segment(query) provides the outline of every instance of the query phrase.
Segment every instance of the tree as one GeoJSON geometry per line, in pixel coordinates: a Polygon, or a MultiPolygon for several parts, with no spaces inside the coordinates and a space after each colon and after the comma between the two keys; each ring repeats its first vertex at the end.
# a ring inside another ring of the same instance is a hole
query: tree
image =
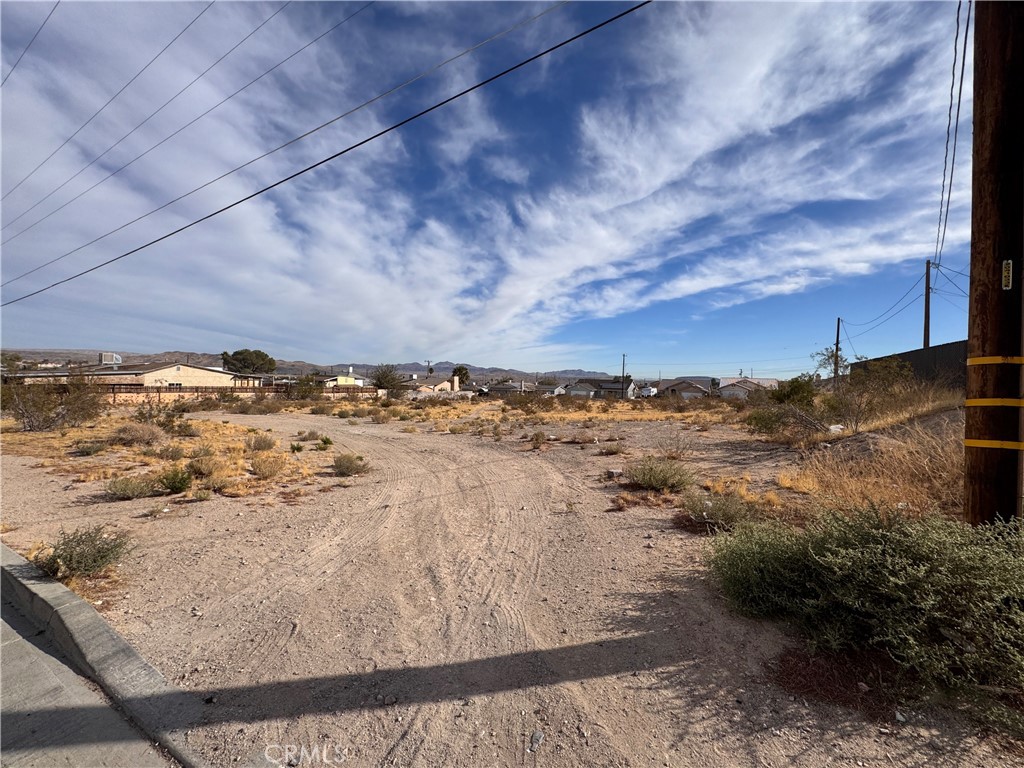
{"type": "Polygon", "coordinates": [[[783,404],[790,403],[802,408],[809,409],[813,407],[816,393],[812,374],[803,374],[790,380],[781,382],[776,389],[769,392],[770,399],[775,402],[783,404]]]}
{"type": "Polygon", "coordinates": [[[396,365],[392,364],[380,364],[370,371],[370,382],[373,387],[386,390],[390,393],[402,389],[404,380],[396,365]]]}
{"type": "Polygon", "coordinates": [[[866,421],[898,405],[901,399],[915,383],[910,365],[894,357],[889,357],[868,362],[850,373],[848,385],[843,387],[829,398],[827,405],[834,415],[842,420],[854,433],[859,432],[866,421]]]}
{"type": "Polygon", "coordinates": [[[25,431],[49,431],[71,426],[77,426],[100,415],[107,406],[105,395],[95,386],[80,376],[71,376],[66,382],[48,381],[33,383],[14,381],[4,384],[2,398],[3,410],[18,420],[25,431]]]}
{"type": "Polygon", "coordinates": [[[276,360],[261,350],[240,349],[230,354],[225,351],[222,355],[223,366],[226,370],[237,373],[250,374],[266,374],[273,373],[276,368],[276,360]]]}
{"type": "MultiPolygon", "coordinates": [[[[811,354],[811,358],[815,365],[815,372],[824,371],[831,375],[835,372],[837,352],[835,345],[831,345],[819,351],[811,354]]],[[[838,368],[840,376],[846,375],[849,371],[849,362],[840,349],[838,352],[838,368]]]]}
{"type": "Polygon", "coordinates": [[[452,374],[451,374],[453,378],[458,377],[461,386],[469,383],[470,377],[470,373],[468,367],[462,363],[453,367],[452,374]]]}

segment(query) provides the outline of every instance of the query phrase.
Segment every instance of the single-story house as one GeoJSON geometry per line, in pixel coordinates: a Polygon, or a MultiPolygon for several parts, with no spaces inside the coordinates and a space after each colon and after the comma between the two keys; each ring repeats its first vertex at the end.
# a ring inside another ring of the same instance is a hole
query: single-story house
{"type": "Polygon", "coordinates": [[[27,382],[53,380],[64,382],[69,376],[81,376],[97,384],[145,387],[219,387],[228,388],[261,386],[263,376],[242,374],[178,362],[154,362],[142,364],[110,364],[85,366],[69,370],[24,373],[15,376],[27,382]]]}
{"type": "Polygon", "coordinates": [[[535,387],[535,391],[542,394],[554,396],[563,395],[567,392],[564,386],[556,384],[537,384],[535,387]]]}
{"type": "Polygon", "coordinates": [[[722,398],[746,400],[752,392],[768,389],[750,379],[740,379],[726,384],[722,384],[719,388],[719,392],[722,398]]]}
{"type": "Polygon", "coordinates": [[[565,388],[565,394],[569,396],[580,397],[593,398],[597,389],[584,381],[583,383],[578,382],[565,388]]]}
{"type": "Polygon", "coordinates": [[[322,384],[327,388],[339,386],[351,387],[352,386],[364,387],[364,379],[360,377],[356,377],[351,375],[343,375],[342,374],[322,378],[322,384]]]}
{"type": "Polygon", "coordinates": [[[438,392],[451,392],[459,390],[458,376],[451,379],[447,379],[440,377],[429,377],[424,379],[418,379],[410,383],[410,389],[415,392],[425,393],[438,392]]]}
{"type": "Polygon", "coordinates": [[[581,379],[576,383],[586,383],[593,387],[595,391],[593,396],[596,398],[617,399],[624,397],[627,399],[635,399],[637,395],[637,388],[634,381],[629,377],[627,377],[624,385],[622,379],[581,379]]]}
{"type": "Polygon", "coordinates": [[[706,397],[710,394],[709,388],[693,382],[688,379],[676,379],[663,384],[659,394],[665,397],[678,397],[682,399],[694,399],[706,397]]]}
{"type": "Polygon", "coordinates": [[[517,382],[508,381],[487,386],[488,394],[500,396],[510,394],[529,393],[534,391],[534,385],[523,381],[517,382]]]}

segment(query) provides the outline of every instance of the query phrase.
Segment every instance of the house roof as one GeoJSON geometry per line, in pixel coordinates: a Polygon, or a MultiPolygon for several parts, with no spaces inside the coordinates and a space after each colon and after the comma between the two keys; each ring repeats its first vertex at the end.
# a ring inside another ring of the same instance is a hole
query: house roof
{"type": "Polygon", "coordinates": [[[66,370],[50,370],[42,372],[32,372],[24,375],[25,378],[40,377],[54,378],[79,375],[92,377],[101,376],[137,376],[179,366],[209,372],[218,373],[235,378],[254,378],[261,379],[263,375],[234,373],[226,370],[205,367],[182,362],[151,362],[153,363],[104,365],[88,365],[66,370]]]}
{"type": "Polygon", "coordinates": [[[677,379],[665,383],[658,387],[659,391],[666,392],[673,389],[684,389],[692,391],[709,392],[709,386],[705,386],[690,379],[677,379]]]}
{"type": "Polygon", "coordinates": [[[730,377],[729,377],[721,378],[720,387],[724,387],[734,384],[738,384],[747,389],[752,390],[760,388],[777,389],[780,380],[773,378],[730,377]]]}

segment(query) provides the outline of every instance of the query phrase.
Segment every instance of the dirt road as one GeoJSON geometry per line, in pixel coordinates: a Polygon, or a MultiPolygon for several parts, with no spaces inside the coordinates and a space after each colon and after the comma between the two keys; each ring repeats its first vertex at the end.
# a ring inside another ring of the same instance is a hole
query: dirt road
{"type": "MultiPolygon", "coordinates": [[[[4,456],[3,519],[19,528],[4,537],[16,549],[53,535],[58,527],[110,522],[131,533],[140,544],[124,569],[121,591],[105,600],[105,617],[171,681],[207,699],[204,722],[189,724],[191,746],[217,766],[261,760],[308,765],[525,766],[1022,765],[959,720],[905,713],[907,724],[868,722],[854,712],[792,697],[766,681],[762,664],[792,641],[770,626],[736,617],[725,608],[702,564],[703,539],[670,528],[668,509],[610,510],[605,469],[623,465],[622,457],[597,457],[593,446],[561,444],[541,453],[518,441],[433,433],[404,434],[398,424],[358,424],[312,415],[210,415],[286,435],[313,428],[331,437],[337,450],[362,454],[374,469],[344,488],[329,476],[314,477],[303,493],[205,501],[176,516],[140,517],[153,501],[97,502],[98,485],[66,485],[20,457],[4,456]]],[[[707,433],[693,461],[711,468],[743,438],[724,429],[707,433]]],[[[750,467],[772,467],[793,458],[748,442],[750,467]]],[[[623,426],[635,437],[678,426],[623,426]]]]}

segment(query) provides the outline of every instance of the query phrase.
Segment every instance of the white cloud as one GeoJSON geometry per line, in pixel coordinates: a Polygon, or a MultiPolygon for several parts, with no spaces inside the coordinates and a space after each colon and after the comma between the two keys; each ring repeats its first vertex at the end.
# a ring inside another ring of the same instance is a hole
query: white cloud
{"type": "MultiPolygon", "coordinates": [[[[607,73],[599,97],[575,100],[573,83],[558,81],[569,59],[498,91],[485,90],[201,226],[79,281],[4,310],[4,335],[14,343],[148,348],[180,331],[179,347],[272,345],[277,352],[321,361],[450,358],[505,362],[570,359],[589,347],[550,340],[567,324],[689,298],[695,315],[774,295],[793,295],[833,280],[927,255],[937,213],[936,149],[941,147],[948,84],[946,18],[915,6],[726,4],[656,4],[623,24],[617,70],[607,73]],[[545,164],[537,139],[503,123],[501,93],[525,99],[553,91],[568,102],[573,123],[557,126],[571,144],[549,149],[561,165],[545,164]],[[861,201],[867,214],[828,221],[807,212],[820,201],[861,201]]],[[[391,4],[381,14],[398,14],[417,25],[373,30],[369,14],[329,46],[318,46],[36,229],[3,248],[4,280],[152,208],[409,76],[524,12],[515,6],[477,8],[471,26],[449,6],[391,4]],[[382,62],[379,39],[392,44],[382,62]]],[[[4,189],[23,175],[115,87],[102,71],[128,71],[187,17],[186,6],[82,5],[52,30],[63,55],[20,68],[4,95],[4,189]],[[114,21],[140,44],[123,51],[108,45],[114,21]]],[[[3,289],[5,300],[156,236],[352,143],[489,72],[467,59],[402,97],[390,98],[203,191],[95,247],[3,289]]],[[[117,154],[129,158],[215,102],[312,35],[301,6],[252,42],[251,56],[233,56],[117,154]]],[[[167,59],[152,94],[173,92],[218,38],[221,51],[272,11],[268,4],[221,7],[204,32],[167,59]]],[[[11,196],[5,222],[91,158],[96,143],[82,140],[11,196]]],[[[948,247],[962,246],[969,236],[969,151],[962,137],[948,247]]],[[[106,119],[104,137],[118,137],[146,108],[132,101],[106,119]]],[[[103,177],[98,167],[83,175],[68,193],[103,177]]],[[[539,25],[508,42],[522,47],[539,35],[539,25]]],[[[544,19],[565,26],[567,15],[558,10],[544,19]]]]}

